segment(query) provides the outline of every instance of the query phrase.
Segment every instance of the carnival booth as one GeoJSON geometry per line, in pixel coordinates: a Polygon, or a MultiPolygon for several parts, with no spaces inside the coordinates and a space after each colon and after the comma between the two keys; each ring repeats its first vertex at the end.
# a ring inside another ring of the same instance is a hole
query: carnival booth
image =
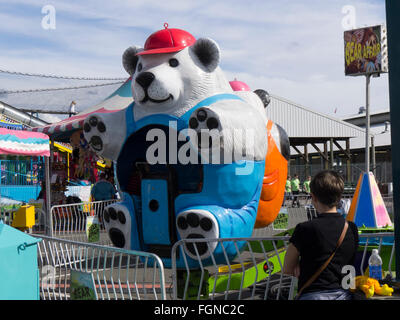
{"type": "MultiPolygon", "coordinates": [[[[26,205],[20,208],[12,217],[11,226],[5,224],[0,218],[0,273],[2,277],[0,288],[0,300],[4,299],[11,300],[15,299],[22,300],[39,300],[39,275],[37,255],[37,243],[42,240],[32,237],[21,231],[29,229],[35,224],[35,211],[33,206],[26,205]]],[[[49,145],[49,138],[45,134],[32,132],[0,128],[0,154],[13,155],[38,156],[43,156],[47,158],[45,172],[48,172],[48,158],[50,154],[49,145]]],[[[48,173],[46,177],[48,181],[48,173]]]]}
{"type": "MultiPolygon", "coordinates": [[[[13,130],[2,128],[0,128],[0,154],[4,155],[45,157],[45,181],[49,181],[49,174],[48,176],[49,166],[48,159],[50,155],[49,138],[48,136],[42,133],[24,131],[20,130],[13,130]]],[[[12,225],[23,230],[32,228],[35,223],[35,211],[33,207],[34,206],[24,205],[14,214],[13,220],[10,216],[6,217],[13,223],[12,225]]],[[[49,190],[43,190],[43,185],[49,185],[48,183],[42,184],[42,193],[49,193],[49,190]]],[[[16,187],[9,192],[20,192],[16,187]]],[[[9,195],[11,199],[13,195],[9,195]]]]}
{"type": "Polygon", "coordinates": [[[100,113],[107,114],[117,112],[123,110],[132,102],[131,85],[131,80],[130,78],[113,93],[100,103],[62,121],[44,126],[27,129],[33,132],[39,132],[47,134],[50,138],[51,143],[51,148],[57,149],[57,153],[53,153],[51,169],[52,191],[56,193],[57,199],[51,200],[55,204],[59,204],[66,199],[61,199],[62,193],[68,196],[76,195],[83,201],[89,201],[90,190],[90,186],[98,180],[99,175],[99,171],[107,171],[109,175],[113,175],[113,163],[108,159],[103,157],[99,157],[94,151],[89,148],[89,144],[85,139],[83,133],[84,120],[94,113],[100,113]]]}

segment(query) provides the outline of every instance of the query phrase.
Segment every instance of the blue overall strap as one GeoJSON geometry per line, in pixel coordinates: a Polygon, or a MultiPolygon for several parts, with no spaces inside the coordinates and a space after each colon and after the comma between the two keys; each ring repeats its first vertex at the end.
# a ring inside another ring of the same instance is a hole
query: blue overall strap
{"type": "Polygon", "coordinates": [[[209,106],[219,101],[224,100],[239,100],[243,101],[243,99],[238,96],[239,95],[229,93],[225,93],[223,94],[219,94],[212,96],[209,97],[201,101],[189,110],[183,115],[179,118],[182,120],[186,123],[188,123],[190,117],[194,111],[202,107],[204,107],[209,106]]]}
{"type": "Polygon", "coordinates": [[[188,127],[188,122],[190,117],[194,111],[202,107],[209,106],[219,101],[226,100],[239,100],[243,101],[243,99],[238,96],[234,94],[228,93],[223,94],[219,94],[212,96],[206,98],[198,103],[179,118],[177,117],[166,114],[160,114],[160,113],[147,116],[137,121],[135,121],[133,116],[134,102],[126,109],[127,128],[129,128],[127,133],[128,137],[131,133],[140,129],[147,125],[157,124],[162,125],[169,126],[170,121],[177,123],[177,130],[179,131],[183,129],[188,127]]]}

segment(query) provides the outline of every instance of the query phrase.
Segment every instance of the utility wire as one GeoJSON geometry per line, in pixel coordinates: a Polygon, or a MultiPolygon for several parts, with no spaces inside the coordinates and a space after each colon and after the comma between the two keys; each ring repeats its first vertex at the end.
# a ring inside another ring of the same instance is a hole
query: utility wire
{"type": "Polygon", "coordinates": [[[35,77],[52,78],[57,79],[78,80],[100,80],[104,81],[109,80],[122,80],[126,81],[127,77],[114,78],[98,77],[89,77],[69,76],[65,76],[53,75],[36,73],[32,73],[13,71],[0,69],[0,73],[5,73],[14,75],[27,76],[35,77]]]}
{"type": "Polygon", "coordinates": [[[106,86],[120,84],[124,82],[125,81],[119,81],[117,82],[105,83],[89,85],[79,86],[64,87],[56,88],[42,88],[38,89],[18,90],[6,90],[0,91],[0,94],[9,94],[30,93],[36,92],[55,91],[68,90],[75,89],[88,88],[106,86]]]}

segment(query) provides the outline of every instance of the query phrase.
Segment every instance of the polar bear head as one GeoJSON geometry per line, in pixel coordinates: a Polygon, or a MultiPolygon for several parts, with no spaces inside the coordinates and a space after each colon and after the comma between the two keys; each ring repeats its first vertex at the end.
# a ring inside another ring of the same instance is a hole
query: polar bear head
{"type": "Polygon", "coordinates": [[[135,119],[157,113],[163,113],[180,116],[192,107],[198,102],[211,95],[224,92],[232,92],[231,87],[219,67],[220,59],[220,50],[216,42],[207,38],[196,39],[186,31],[179,29],[170,29],[166,28],[154,33],[146,40],[144,48],[133,46],[126,49],[123,55],[123,65],[125,69],[132,77],[132,91],[135,104],[135,119]]]}

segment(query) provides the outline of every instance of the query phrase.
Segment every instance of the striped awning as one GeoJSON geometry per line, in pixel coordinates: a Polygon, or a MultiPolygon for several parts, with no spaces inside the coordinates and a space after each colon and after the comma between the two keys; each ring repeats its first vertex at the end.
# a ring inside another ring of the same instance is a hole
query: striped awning
{"type": "Polygon", "coordinates": [[[128,78],[126,82],[119,87],[116,91],[100,103],[83,111],[76,115],[58,122],[46,125],[27,129],[34,132],[41,132],[47,134],[51,137],[56,137],[60,135],[68,136],[78,129],[82,129],[84,121],[88,116],[94,113],[110,113],[122,110],[130,105],[133,101],[131,89],[131,78],[128,78]]]}
{"type": "Polygon", "coordinates": [[[33,156],[50,156],[50,152],[49,137],[42,133],[25,131],[21,130],[13,130],[4,128],[0,128],[0,154],[18,155],[33,156]]]}

